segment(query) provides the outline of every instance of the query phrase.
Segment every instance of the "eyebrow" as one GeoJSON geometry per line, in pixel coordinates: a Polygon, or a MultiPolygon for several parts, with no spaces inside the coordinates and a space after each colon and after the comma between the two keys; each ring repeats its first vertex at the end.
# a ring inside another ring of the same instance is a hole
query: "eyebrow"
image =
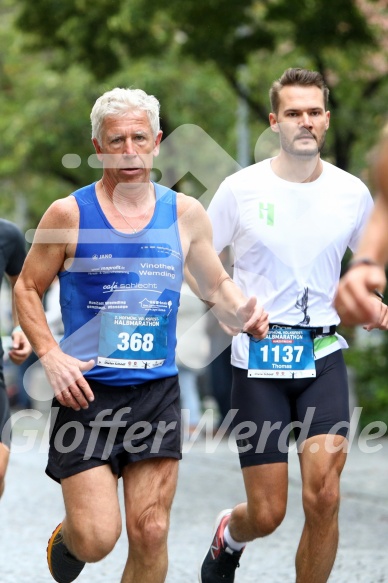
{"type": "MultiPolygon", "coordinates": [[[[125,137],[125,133],[123,132],[114,134],[109,135],[108,133],[108,139],[111,140],[112,140],[125,137]]],[[[148,135],[146,131],[142,130],[137,130],[130,135],[138,136],[142,136],[145,137],[148,135]]]]}
{"type": "Polygon", "coordinates": [[[299,108],[288,108],[284,110],[284,113],[298,113],[302,111],[306,111],[313,112],[311,111],[321,112],[325,112],[324,108],[320,107],[322,106],[316,106],[318,107],[299,108]]]}

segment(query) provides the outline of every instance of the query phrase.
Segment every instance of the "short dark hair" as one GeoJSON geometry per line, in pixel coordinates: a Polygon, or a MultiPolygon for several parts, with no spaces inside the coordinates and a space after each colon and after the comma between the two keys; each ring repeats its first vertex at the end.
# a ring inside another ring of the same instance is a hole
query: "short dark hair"
{"type": "Polygon", "coordinates": [[[282,88],[286,86],[315,86],[322,90],[324,101],[325,109],[327,108],[329,95],[329,90],[322,75],[318,72],[300,68],[289,68],[284,72],[280,78],[273,83],[269,92],[272,112],[277,114],[279,109],[280,98],[279,94],[282,88]]]}

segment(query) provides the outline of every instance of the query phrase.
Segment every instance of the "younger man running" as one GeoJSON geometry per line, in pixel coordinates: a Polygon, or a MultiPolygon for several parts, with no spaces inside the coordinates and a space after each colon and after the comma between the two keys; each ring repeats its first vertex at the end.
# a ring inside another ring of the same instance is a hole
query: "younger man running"
{"type": "MultiPolygon", "coordinates": [[[[330,113],[327,109],[329,92],[320,73],[301,69],[288,69],[272,86],[270,93],[272,112],[269,116],[270,128],[279,135],[280,151],[278,155],[235,173],[222,183],[208,209],[213,226],[215,247],[219,254],[228,244],[234,246],[234,280],[248,294],[259,293],[270,319],[270,331],[267,338],[259,342],[241,333],[233,339],[232,355],[233,375],[232,405],[238,412],[233,421],[250,429],[238,443],[247,501],[219,514],[213,541],[201,567],[199,579],[202,583],[232,583],[246,543],[270,534],[280,525],[286,513],[288,482],[288,438],[292,425],[298,442],[305,522],[296,557],[296,583],[324,583],[328,580],[336,555],[338,540],[338,517],[340,494],[340,476],[345,463],[349,416],[348,385],[342,349],[348,345],[335,331],[340,319],[332,304],[340,272],[341,260],[347,248],[355,248],[372,207],[370,192],[361,181],[320,158],[330,120],[330,113]]],[[[387,326],[387,318],[378,325],[387,326]]]]}

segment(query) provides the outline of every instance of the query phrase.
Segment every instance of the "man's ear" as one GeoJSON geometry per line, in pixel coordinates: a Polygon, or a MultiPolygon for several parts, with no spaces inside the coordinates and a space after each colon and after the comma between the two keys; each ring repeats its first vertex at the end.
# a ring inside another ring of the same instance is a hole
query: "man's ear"
{"type": "Polygon", "coordinates": [[[155,143],[153,151],[153,154],[155,157],[158,156],[160,149],[160,145],[163,133],[160,129],[155,139],[155,143]]]}
{"type": "Polygon", "coordinates": [[[272,113],[270,113],[269,116],[269,121],[271,130],[277,133],[279,132],[279,129],[277,121],[276,114],[272,113]]]}
{"type": "Polygon", "coordinates": [[[325,114],[326,112],[326,131],[329,128],[330,124],[330,111],[326,111],[325,114]]]}
{"type": "Polygon", "coordinates": [[[101,148],[99,143],[97,139],[96,138],[92,138],[92,142],[94,146],[98,160],[101,161],[103,156],[101,148]]]}

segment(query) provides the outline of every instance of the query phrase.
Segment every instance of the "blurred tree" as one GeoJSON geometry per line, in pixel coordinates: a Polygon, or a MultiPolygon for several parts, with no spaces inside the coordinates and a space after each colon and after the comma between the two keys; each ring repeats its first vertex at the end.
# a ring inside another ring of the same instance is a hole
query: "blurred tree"
{"type": "MultiPolygon", "coordinates": [[[[0,144],[0,181],[2,192],[0,203],[1,215],[16,221],[22,228],[36,226],[44,210],[53,199],[66,195],[79,183],[76,168],[67,167],[61,162],[65,152],[75,154],[72,162],[84,159],[91,153],[88,118],[93,93],[90,87],[90,76],[74,64],[64,75],[50,67],[49,53],[33,54],[23,52],[22,34],[13,27],[15,13],[14,2],[7,0],[2,3],[0,10],[0,39],[2,50],[0,57],[0,133],[2,138],[0,144]]],[[[93,172],[89,166],[85,164],[85,169],[91,179],[93,172]]]]}
{"type": "Polygon", "coordinates": [[[360,423],[361,427],[377,421],[384,422],[388,427],[388,377],[387,373],[388,367],[387,357],[388,351],[388,335],[379,331],[375,331],[371,333],[371,337],[368,342],[363,341],[363,344],[354,345],[351,350],[345,352],[345,359],[348,366],[352,368],[355,373],[355,389],[359,405],[362,409],[360,423]]]}
{"type": "MultiPolygon", "coordinates": [[[[3,0],[0,9],[0,41],[3,48],[0,58],[0,105],[2,113],[0,117],[0,182],[2,193],[0,200],[0,214],[16,222],[22,227],[35,227],[45,209],[54,199],[66,196],[73,190],[98,178],[101,172],[88,165],[89,157],[94,151],[90,138],[90,109],[96,98],[104,91],[115,86],[136,86],[156,95],[162,103],[162,130],[167,134],[188,121],[203,128],[233,153],[235,138],[234,124],[224,123],[228,116],[234,117],[236,98],[226,82],[211,63],[200,64],[189,58],[182,59],[173,47],[166,52],[162,63],[158,57],[145,57],[130,61],[124,54],[121,60],[121,68],[108,78],[98,80],[80,63],[69,61],[64,67],[58,68],[56,51],[49,49],[34,51],[25,49],[25,34],[13,25],[18,12],[18,0],[3,0]],[[177,84],[177,75],[182,83],[177,84]]],[[[202,194],[202,187],[193,180],[186,185],[196,197],[202,194]]]]}
{"type": "MultiPolygon", "coordinates": [[[[331,108],[335,122],[329,143],[329,154],[339,167],[351,170],[351,156],[354,145],[367,134],[371,136],[371,119],[366,119],[365,108],[369,105],[372,122],[377,127],[382,119],[373,102],[382,93],[387,98],[385,24],[386,2],[380,0],[242,0],[231,7],[230,0],[155,0],[101,0],[98,4],[92,0],[34,0],[19,0],[22,7],[19,24],[28,33],[31,48],[57,47],[56,66],[67,67],[69,62],[83,62],[97,78],[109,77],[113,71],[122,69],[123,60],[134,61],[145,56],[152,56],[162,62],[172,48],[183,56],[189,56],[201,63],[213,62],[236,93],[246,98],[256,119],[267,124],[267,97],[269,83],[288,66],[304,66],[318,69],[324,74],[331,91],[331,108]],[[249,68],[241,83],[241,65],[249,68]],[[385,65],[377,68],[370,65],[378,59],[385,65]]],[[[177,74],[176,81],[182,87],[182,81],[177,74]]]]}

